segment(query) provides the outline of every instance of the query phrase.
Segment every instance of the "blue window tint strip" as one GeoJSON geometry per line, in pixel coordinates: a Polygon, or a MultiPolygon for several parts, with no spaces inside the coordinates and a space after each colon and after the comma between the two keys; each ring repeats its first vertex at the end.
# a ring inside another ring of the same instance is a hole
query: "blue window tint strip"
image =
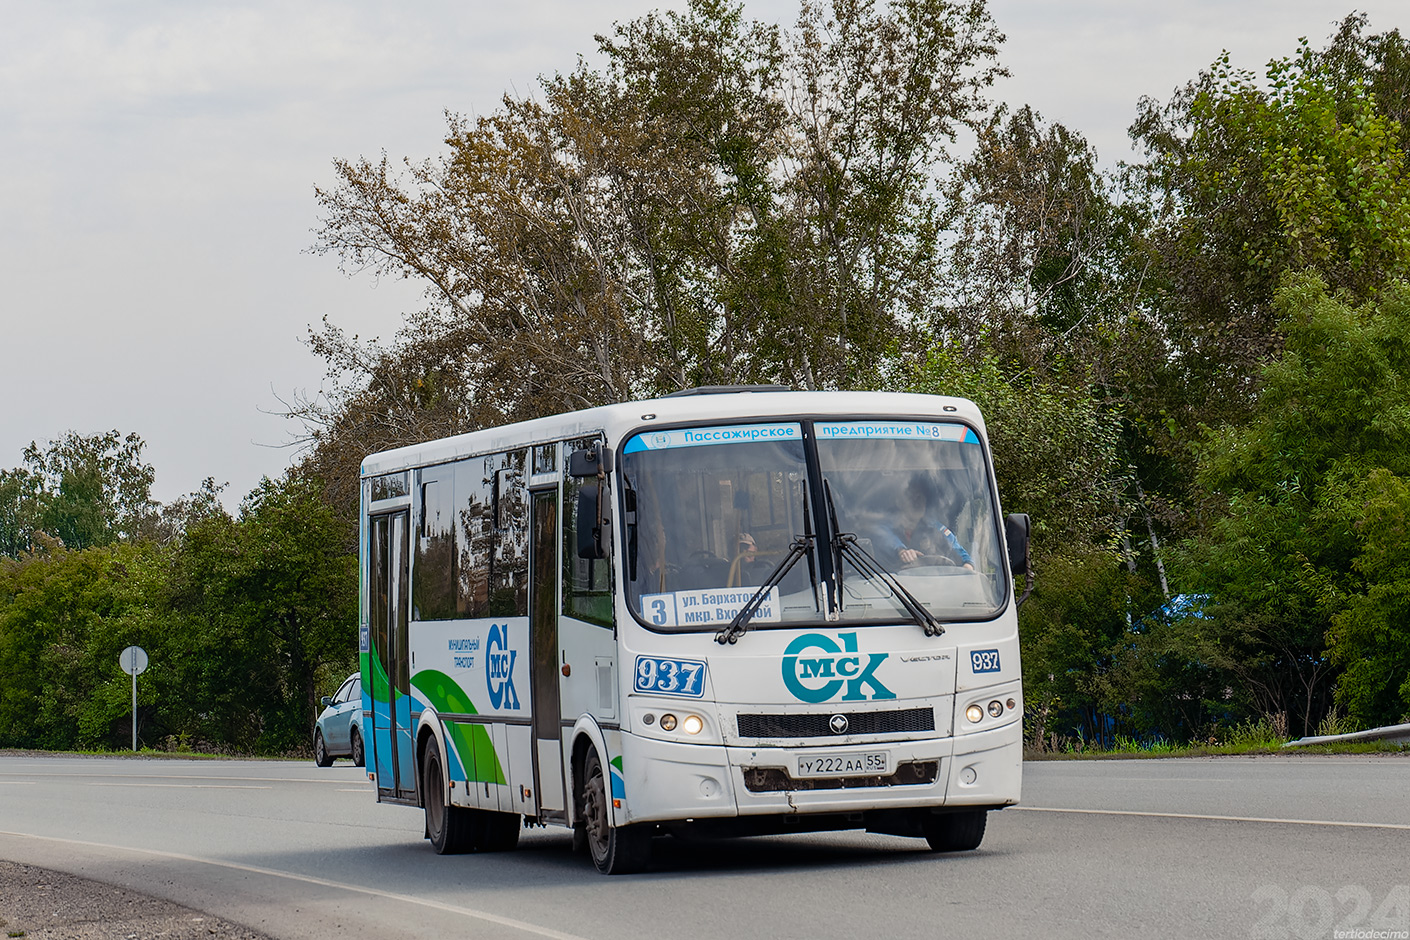
{"type": "Polygon", "coordinates": [[[964,424],[946,422],[866,421],[846,422],[820,422],[815,425],[816,434],[819,440],[854,440],[873,439],[896,440],[938,440],[979,444],[979,439],[973,430],[964,424]]]}
{"type": "Polygon", "coordinates": [[[643,432],[632,437],[625,446],[623,452],[629,454],[642,451],[741,443],[798,441],[802,439],[801,425],[794,423],[774,423],[690,428],[643,432]]]}

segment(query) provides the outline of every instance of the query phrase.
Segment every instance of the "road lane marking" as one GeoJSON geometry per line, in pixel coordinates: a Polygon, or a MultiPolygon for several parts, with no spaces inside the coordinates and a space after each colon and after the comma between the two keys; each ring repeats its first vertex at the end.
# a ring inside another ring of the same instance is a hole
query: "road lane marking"
{"type": "Polygon", "coordinates": [[[38,781],[28,780],[0,780],[0,785],[36,785],[38,781]]]}
{"type": "Polygon", "coordinates": [[[214,779],[280,783],[303,783],[334,784],[347,783],[347,780],[331,779],[318,780],[306,778],[283,778],[248,776],[180,775],[172,774],[138,773],[96,773],[82,772],[74,773],[47,771],[15,772],[10,771],[0,771],[0,777],[89,777],[145,779],[208,780],[214,779]]]}
{"type": "Polygon", "coordinates": [[[129,852],[178,861],[200,863],[242,872],[260,874],[375,897],[407,903],[473,918],[555,940],[587,940],[580,936],[480,910],[358,885],[343,883],[312,876],[226,861],[157,850],[39,835],[21,832],[0,830],[0,836],[9,836],[70,845],[129,852]]]}
{"type": "Polygon", "coordinates": [[[1019,806],[1015,806],[1008,809],[1021,811],[1095,815],[1106,815],[1224,821],[1229,821],[1358,828],[1410,830],[1410,824],[1379,823],[1256,817],[1158,812],[1019,806]]]}
{"type": "Polygon", "coordinates": [[[93,782],[86,785],[97,787],[163,788],[219,789],[266,790],[274,789],[269,786],[242,784],[175,784],[153,783],[115,783],[93,782]]]}

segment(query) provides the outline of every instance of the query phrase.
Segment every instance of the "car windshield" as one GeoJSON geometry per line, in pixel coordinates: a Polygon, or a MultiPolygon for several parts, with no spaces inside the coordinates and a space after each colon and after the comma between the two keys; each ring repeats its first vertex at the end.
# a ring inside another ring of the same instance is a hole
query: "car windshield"
{"type": "MultiPolygon", "coordinates": [[[[836,515],[838,531],[855,536],[855,545],[940,621],[989,617],[1002,606],[1007,584],[984,450],[973,430],[959,422],[816,422],[818,458],[836,515]]],[[[841,613],[843,620],[893,620],[906,613],[894,590],[881,577],[867,577],[844,551],[841,613]]]]}
{"type": "Polygon", "coordinates": [[[898,584],[935,617],[946,622],[991,617],[1003,605],[1007,586],[985,452],[972,428],[957,422],[816,421],[809,441],[802,422],[719,426],[643,432],[629,439],[623,449],[622,469],[625,492],[625,583],[631,608],[652,628],[662,630],[721,629],[730,622],[805,535],[819,538],[765,597],[750,623],[751,630],[779,623],[825,620],[825,593],[818,590],[829,540],[839,533],[849,546],[842,554],[841,618],[850,621],[898,622],[914,618],[894,586],[898,584]],[[806,448],[814,441],[830,506],[819,512],[812,501],[806,448]]]}
{"type": "MultiPolygon", "coordinates": [[[[631,606],[651,627],[662,630],[718,628],[728,623],[776,568],[796,538],[812,531],[802,427],[798,422],[648,431],[629,439],[624,448],[622,466],[627,505],[625,581],[631,606]]],[[[809,552],[771,592],[752,620],[757,624],[819,618],[816,554],[809,552]]]]}

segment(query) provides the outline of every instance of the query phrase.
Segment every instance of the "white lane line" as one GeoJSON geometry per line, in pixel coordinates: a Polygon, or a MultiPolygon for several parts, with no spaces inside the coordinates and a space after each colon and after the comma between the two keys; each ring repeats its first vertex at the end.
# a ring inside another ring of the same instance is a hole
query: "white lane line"
{"type": "Polygon", "coordinates": [[[38,835],[30,833],[0,830],[0,835],[71,845],[129,852],[180,861],[205,864],[243,872],[259,874],[411,904],[474,918],[554,940],[587,940],[576,935],[480,910],[453,905],[437,901],[305,875],[231,862],[157,850],[38,835]]]}
{"type": "Polygon", "coordinates": [[[38,781],[28,780],[0,780],[0,785],[36,785],[38,781]]]}
{"type": "Polygon", "coordinates": [[[190,779],[203,780],[218,779],[281,783],[304,783],[331,784],[346,783],[346,780],[332,779],[317,780],[306,778],[282,778],[251,776],[232,776],[159,774],[153,773],[132,773],[46,772],[42,771],[20,772],[8,772],[0,771],[0,777],[92,777],[115,778],[128,777],[138,779],[190,779]]]}
{"type": "Polygon", "coordinates": [[[268,790],[273,789],[269,786],[228,784],[174,784],[152,783],[116,783],[92,782],[84,785],[95,787],[162,788],[215,789],[268,790]]]}
{"type": "Polygon", "coordinates": [[[1015,806],[1008,809],[1021,811],[1094,815],[1105,815],[1246,822],[1322,826],[1332,827],[1410,830],[1410,824],[1379,823],[1256,817],[1158,812],[1019,806],[1015,806]]]}

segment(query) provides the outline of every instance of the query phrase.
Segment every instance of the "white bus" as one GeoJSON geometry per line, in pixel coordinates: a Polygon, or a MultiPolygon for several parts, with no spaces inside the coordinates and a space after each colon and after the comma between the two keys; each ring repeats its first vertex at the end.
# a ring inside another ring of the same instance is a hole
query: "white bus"
{"type": "Polygon", "coordinates": [[[854,829],[924,838],[935,851],[973,850],[983,838],[987,811],[1015,804],[1020,798],[1023,706],[1013,574],[1027,571],[1028,518],[1001,515],[982,416],[967,400],[923,395],[710,388],[539,419],[379,453],[362,462],[360,642],[368,768],[380,801],[424,807],[427,835],[438,853],[513,849],[522,825],[566,825],[603,873],[638,871],[648,863],[655,835],[691,832],[708,836],[854,829]]]}

